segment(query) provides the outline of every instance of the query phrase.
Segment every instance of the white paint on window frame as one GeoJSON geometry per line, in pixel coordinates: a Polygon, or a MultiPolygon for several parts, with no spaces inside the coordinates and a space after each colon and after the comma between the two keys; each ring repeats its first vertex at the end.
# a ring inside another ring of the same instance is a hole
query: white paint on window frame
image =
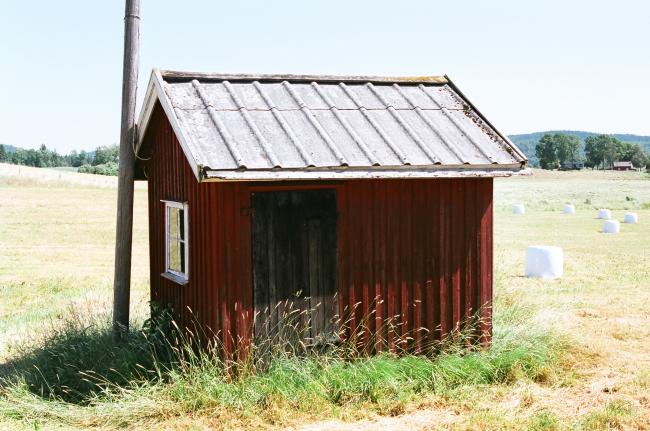
{"type": "Polygon", "coordinates": [[[180,284],[186,284],[189,280],[189,220],[188,203],[184,202],[168,200],[161,200],[165,205],[164,212],[165,210],[165,272],[160,275],[180,284]],[[184,243],[184,271],[180,272],[170,269],[170,219],[169,212],[170,208],[176,208],[183,211],[183,239],[175,238],[174,240],[184,243]]]}

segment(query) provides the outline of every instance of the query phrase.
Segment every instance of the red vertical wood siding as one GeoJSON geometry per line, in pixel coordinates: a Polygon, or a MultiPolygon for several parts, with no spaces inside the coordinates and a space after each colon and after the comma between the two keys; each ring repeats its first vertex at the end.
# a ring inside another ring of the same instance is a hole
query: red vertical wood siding
{"type": "MultiPolygon", "coordinates": [[[[482,307],[481,342],[490,342],[491,331],[492,271],[492,178],[469,178],[463,179],[376,180],[349,180],[330,183],[337,191],[338,216],[338,295],[341,314],[353,329],[363,327],[358,334],[354,331],[349,335],[370,350],[407,348],[417,352],[429,343],[439,340],[482,307]],[[392,325],[385,325],[392,318],[392,325]]],[[[252,188],[274,190],[273,183],[198,183],[161,108],[157,105],[143,146],[147,159],[139,162],[149,181],[149,195],[151,297],[156,303],[173,307],[180,325],[215,337],[229,354],[247,348],[250,341],[253,317],[250,198],[252,188]],[[189,282],[183,286],[160,276],[165,270],[165,234],[164,205],[160,199],[187,201],[189,213],[189,282]]],[[[301,187],[324,187],[322,182],[300,182],[301,187]]],[[[284,182],[276,187],[285,189],[297,183],[284,182]]]]}
{"type": "Polygon", "coordinates": [[[240,348],[246,348],[252,321],[252,272],[250,254],[250,215],[241,209],[250,206],[250,195],[246,185],[237,183],[221,184],[197,182],[174,133],[161,108],[156,106],[144,144],[144,159],[139,162],[148,180],[151,299],[162,306],[168,306],[172,308],[180,325],[207,337],[217,338],[227,352],[233,352],[240,348]],[[162,199],[188,202],[189,246],[189,282],[184,286],[160,276],[165,270],[165,217],[162,199]]]}
{"type": "MultiPolygon", "coordinates": [[[[492,179],[450,179],[347,181],[344,186],[348,206],[339,214],[339,263],[340,285],[346,292],[360,292],[360,299],[344,298],[341,308],[362,302],[351,324],[361,324],[372,306],[376,314],[370,322],[369,331],[360,331],[366,337],[359,342],[369,343],[383,334],[379,321],[395,316],[396,332],[388,331],[387,338],[389,346],[396,349],[394,344],[400,337],[404,347],[417,352],[428,343],[437,340],[476,313],[484,305],[491,305],[492,295],[492,179]],[[373,297],[382,295],[385,305],[367,302],[365,291],[368,284],[373,284],[373,297]],[[349,242],[346,237],[348,231],[359,238],[349,242]],[[369,262],[367,256],[375,256],[369,262]]],[[[482,310],[482,341],[489,341],[491,324],[489,307],[482,310]]]]}

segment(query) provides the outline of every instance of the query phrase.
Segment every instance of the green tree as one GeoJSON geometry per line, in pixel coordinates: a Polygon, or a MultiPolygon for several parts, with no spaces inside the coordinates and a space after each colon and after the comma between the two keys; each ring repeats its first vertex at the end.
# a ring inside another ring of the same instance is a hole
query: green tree
{"type": "Polygon", "coordinates": [[[23,150],[25,151],[24,162],[25,165],[35,167],[40,167],[41,159],[41,157],[39,151],[33,149],[29,149],[27,150],[23,150]]]}
{"type": "Polygon", "coordinates": [[[556,143],[557,156],[559,160],[560,164],[569,161],[576,161],[580,159],[580,141],[578,137],[571,135],[556,133],[553,137],[556,143]]]}
{"type": "Polygon", "coordinates": [[[599,135],[595,136],[590,136],[585,139],[585,150],[586,164],[591,167],[599,167],[602,165],[604,158],[604,148],[608,139],[606,135],[599,135]]]}
{"type": "Polygon", "coordinates": [[[8,161],[13,164],[24,164],[23,161],[24,150],[20,148],[16,148],[16,149],[13,153],[9,154],[8,161]]]}
{"type": "Polygon", "coordinates": [[[77,158],[78,158],[78,154],[76,150],[72,150],[67,156],[65,156],[67,164],[70,166],[74,166],[74,163],[77,158]]]}
{"type": "Polygon", "coordinates": [[[624,161],[628,161],[632,162],[633,166],[640,168],[646,166],[648,160],[648,156],[640,145],[635,143],[621,142],[621,150],[619,156],[619,160],[624,161]]]}
{"type": "Polygon", "coordinates": [[[5,145],[0,144],[0,162],[4,162],[8,161],[8,157],[9,157],[4,146],[5,145]]]}
{"type": "Polygon", "coordinates": [[[13,153],[5,153],[4,161],[11,163],[36,167],[44,167],[67,166],[68,164],[67,158],[59,154],[54,150],[49,150],[43,143],[38,150],[17,148],[13,153]]]}
{"type": "Polygon", "coordinates": [[[88,153],[84,150],[79,151],[78,159],[76,161],[74,166],[81,166],[85,164],[89,164],[90,162],[90,157],[88,153]]]}
{"type": "Polygon", "coordinates": [[[576,136],[559,133],[553,134],[545,134],[540,139],[536,147],[536,155],[539,159],[540,165],[543,169],[556,169],[560,167],[562,163],[569,161],[575,161],[580,159],[580,141],[576,136]]]}
{"type": "Polygon", "coordinates": [[[92,163],[93,166],[108,164],[113,163],[117,163],[119,155],[119,150],[117,145],[112,145],[110,146],[101,146],[97,147],[92,163]]]}
{"type": "Polygon", "coordinates": [[[609,135],[602,134],[585,138],[585,153],[588,165],[594,167],[611,167],[614,161],[618,161],[621,157],[621,153],[623,152],[623,143],[619,140],[609,135]]]}
{"type": "Polygon", "coordinates": [[[549,134],[545,134],[539,141],[535,149],[536,155],[539,159],[540,167],[543,169],[555,169],[559,167],[559,160],[557,156],[557,147],[553,135],[549,134]]]}
{"type": "Polygon", "coordinates": [[[53,166],[52,163],[52,156],[51,151],[48,150],[45,144],[41,144],[41,145],[36,156],[36,162],[35,166],[40,167],[49,167],[53,166]]]}
{"type": "Polygon", "coordinates": [[[90,164],[90,158],[87,152],[83,150],[79,152],[72,150],[67,157],[69,165],[75,167],[79,167],[83,165],[90,164]]]}
{"type": "Polygon", "coordinates": [[[612,137],[606,145],[604,151],[604,162],[606,167],[613,167],[613,163],[621,159],[622,146],[622,142],[615,138],[612,137]]]}

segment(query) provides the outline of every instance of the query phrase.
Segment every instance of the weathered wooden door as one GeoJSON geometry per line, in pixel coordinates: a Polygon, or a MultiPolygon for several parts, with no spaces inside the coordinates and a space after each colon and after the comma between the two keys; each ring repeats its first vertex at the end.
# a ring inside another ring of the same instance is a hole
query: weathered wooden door
{"type": "Polygon", "coordinates": [[[255,312],[255,336],[257,344],[284,343],[301,340],[308,345],[319,345],[336,337],[338,327],[337,320],[338,305],[336,293],[337,255],[337,218],[336,191],[329,189],[267,192],[252,193],[253,220],[252,236],[253,276],[255,312]]]}

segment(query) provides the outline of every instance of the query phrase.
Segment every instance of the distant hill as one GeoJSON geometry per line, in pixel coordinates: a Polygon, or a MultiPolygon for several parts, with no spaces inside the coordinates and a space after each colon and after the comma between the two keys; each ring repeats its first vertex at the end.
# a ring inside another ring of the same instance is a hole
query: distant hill
{"type": "MultiPolygon", "coordinates": [[[[577,136],[583,144],[586,137],[597,135],[601,133],[581,131],[563,130],[555,130],[551,131],[536,132],[525,134],[521,134],[509,135],[509,137],[527,156],[531,165],[537,165],[537,158],[535,155],[535,147],[541,137],[547,133],[562,133],[577,136]]],[[[650,153],[650,136],[646,136],[630,134],[609,134],[612,136],[622,141],[636,143],[642,146],[649,155],[650,153]]]]}

